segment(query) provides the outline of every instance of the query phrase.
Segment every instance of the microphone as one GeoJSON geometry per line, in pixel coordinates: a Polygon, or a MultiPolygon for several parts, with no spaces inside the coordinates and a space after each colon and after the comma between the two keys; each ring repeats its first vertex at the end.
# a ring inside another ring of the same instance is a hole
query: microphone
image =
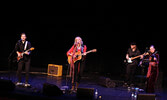
{"type": "Polygon", "coordinates": [[[80,42],[77,42],[78,45],[80,42]]]}
{"type": "Polygon", "coordinates": [[[76,46],[80,43],[78,42],[77,42],[73,45],[76,46]]]}
{"type": "Polygon", "coordinates": [[[79,42],[76,42],[75,45],[79,44],[79,42]]]}
{"type": "Polygon", "coordinates": [[[145,52],[148,52],[149,51],[148,47],[146,47],[145,52]]]}

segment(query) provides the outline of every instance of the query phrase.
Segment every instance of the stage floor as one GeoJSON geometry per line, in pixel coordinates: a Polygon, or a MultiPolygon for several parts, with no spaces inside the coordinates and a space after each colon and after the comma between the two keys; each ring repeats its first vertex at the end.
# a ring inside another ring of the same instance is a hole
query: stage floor
{"type": "MultiPolygon", "coordinates": [[[[62,89],[62,87],[66,86],[70,87],[71,86],[70,82],[70,78],[68,77],[63,76],[59,77],[52,76],[48,76],[47,73],[37,72],[31,72],[30,75],[29,82],[31,85],[31,87],[29,88],[22,87],[18,86],[16,86],[15,90],[11,93],[9,98],[9,94],[5,96],[6,95],[1,95],[0,98],[0,100],[2,99],[9,100],[17,100],[11,98],[16,98],[16,96],[22,96],[22,98],[26,99],[26,97],[32,97],[40,99],[40,98],[44,99],[48,99],[65,100],[78,100],[77,96],[76,98],[76,93],[71,93],[73,94],[67,93],[62,94],[64,95],[58,96],[48,96],[43,94],[43,84],[46,83],[52,84],[62,89]]],[[[118,87],[109,88],[102,86],[98,84],[96,75],[92,75],[88,77],[83,77],[79,86],[81,88],[93,88],[98,90],[98,96],[102,96],[102,100],[135,100],[135,99],[131,97],[131,91],[129,91],[127,87],[124,87],[120,85],[116,86],[118,87]]],[[[11,80],[13,83],[17,83],[16,72],[0,72],[0,76],[1,80],[11,80]]],[[[156,91],[156,100],[165,100],[166,96],[167,93],[165,89],[161,89],[161,90],[156,91]]],[[[24,83],[24,72],[23,74],[22,80],[24,83]]],[[[141,93],[146,93],[144,92],[138,92],[141,93]]]]}

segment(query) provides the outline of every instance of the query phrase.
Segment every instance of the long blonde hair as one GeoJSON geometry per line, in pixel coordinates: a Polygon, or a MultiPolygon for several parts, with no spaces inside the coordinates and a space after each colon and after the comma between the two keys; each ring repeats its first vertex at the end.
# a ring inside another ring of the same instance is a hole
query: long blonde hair
{"type": "Polygon", "coordinates": [[[82,38],[78,36],[76,38],[75,36],[74,45],[77,44],[77,40],[79,39],[80,40],[80,44],[82,47],[83,43],[82,38]]]}

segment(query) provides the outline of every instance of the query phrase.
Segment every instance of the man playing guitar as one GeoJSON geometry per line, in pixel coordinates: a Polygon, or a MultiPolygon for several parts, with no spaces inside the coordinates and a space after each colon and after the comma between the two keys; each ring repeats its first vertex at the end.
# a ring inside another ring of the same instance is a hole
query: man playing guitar
{"type": "Polygon", "coordinates": [[[28,84],[29,75],[30,61],[30,56],[31,50],[29,50],[31,47],[31,43],[28,41],[26,41],[26,37],[27,38],[25,33],[22,33],[21,35],[21,39],[16,43],[15,48],[16,54],[17,52],[18,67],[17,73],[18,81],[16,84],[17,85],[22,85],[21,80],[21,76],[22,68],[25,64],[25,73],[26,71],[25,84],[23,84],[27,87],[28,86],[30,86],[30,84],[28,84]]]}
{"type": "Polygon", "coordinates": [[[124,83],[130,85],[134,84],[134,76],[136,68],[138,64],[138,59],[134,59],[132,60],[133,57],[136,58],[140,57],[142,60],[143,56],[144,55],[139,55],[141,54],[138,48],[137,47],[135,42],[132,42],[130,45],[130,47],[127,52],[126,57],[126,58],[128,61],[128,63],[126,69],[126,83],[124,83]]]}

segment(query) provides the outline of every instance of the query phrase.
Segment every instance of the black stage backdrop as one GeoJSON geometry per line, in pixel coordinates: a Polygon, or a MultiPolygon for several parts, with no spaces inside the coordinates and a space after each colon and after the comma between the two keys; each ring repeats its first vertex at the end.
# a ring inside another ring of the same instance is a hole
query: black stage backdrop
{"type": "Polygon", "coordinates": [[[166,73],[167,68],[166,59],[166,29],[164,32],[164,20],[162,7],[158,8],[153,6],[149,6],[143,3],[137,4],[136,3],[132,4],[123,2],[119,3],[111,2],[100,2],[79,1],[75,2],[69,1],[71,2],[48,3],[42,2],[44,3],[26,3],[14,5],[10,4],[3,9],[9,8],[8,10],[2,11],[1,18],[1,36],[0,38],[1,46],[0,67],[6,67],[8,64],[8,57],[14,48],[15,44],[20,37],[20,32],[25,32],[27,35],[29,41],[31,41],[32,45],[35,49],[32,55],[32,68],[47,68],[47,65],[51,63],[55,64],[66,65],[67,61],[66,53],[72,45],[76,36],[81,36],[85,44],[86,44],[89,50],[93,49],[97,49],[97,53],[91,53],[87,55],[86,66],[85,70],[91,72],[109,73],[115,75],[119,75],[125,72],[125,66],[124,61],[127,49],[129,48],[129,42],[135,41],[143,54],[146,48],[153,44],[156,48],[160,55],[160,70],[166,73]]]}

